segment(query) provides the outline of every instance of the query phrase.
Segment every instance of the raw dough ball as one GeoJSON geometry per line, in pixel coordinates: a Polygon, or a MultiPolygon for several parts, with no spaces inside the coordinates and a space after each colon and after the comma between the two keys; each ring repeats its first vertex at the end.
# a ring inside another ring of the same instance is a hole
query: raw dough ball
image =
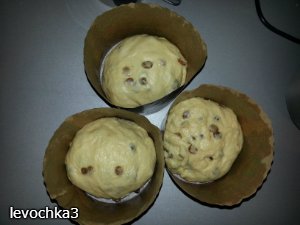
{"type": "Polygon", "coordinates": [[[144,34],[130,37],[123,40],[109,52],[105,59],[102,79],[103,83],[103,89],[108,99],[115,105],[128,108],[132,108],[152,102],[161,98],[175,90],[184,84],[186,77],[187,63],[177,47],[166,39],[161,37],[152,36],[144,34]]]}
{"type": "Polygon", "coordinates": [[[227,173],[240,152],[243,144],[243,134],[239,123],[236,116],[232,110],[226,107],[221,106],[213,101],[203,99],[198,97],[194,97],[179,103],[171,109],[168,116],[164,136],[164,144],[166,164],[171,172],[178,175],[185,180],[193,182],[209,182],[218,179],[227,173]]]}
{"type": "Polygon", "coordinates": [[[70,147],[65,160],[69,180],[76,186],[90,194],[96,197],[119,199],[136,190],[143,186],[151,177],[154,171],[156,156],[153,140],[149,137],[147,131],[133,122],[121,119],[111,117],[109,118],[102,118],[87,124],[81,129],[77,133],[70,147]]]}

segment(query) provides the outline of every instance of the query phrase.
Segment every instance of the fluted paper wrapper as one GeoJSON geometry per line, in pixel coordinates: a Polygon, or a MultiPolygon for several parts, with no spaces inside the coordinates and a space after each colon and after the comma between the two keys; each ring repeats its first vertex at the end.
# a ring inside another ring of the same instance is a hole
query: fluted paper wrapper
{"type": "Polygon", "coordinates": [[[50,198],[58,203],[58,205],[65,209],[69,209],[76,206],[79,210],[79,218],[75,221],[82,225],[122,224],[130,221],[139,216],[148,209],[155,199],[159,192],[163,180],[164,164],[163,150],[161,136],[159,129],[153,125],[144,117],[140,115],[120,109],[101,108],[84,111],[69,117],[65,120],[55,132],[49,143],[44,156],[43,170],[44,182],[50,198]],[[151,179],[145,188],[137,195],[131,199],[122,201],[118,203],[108,203],[97,201],[88,196],[85,192],[73,185],[68,179],[65,164],[65,157],[68,151],[70,143],[78,130],[88,123],[103,117],[116,117],[132,121],[142,127],[148,132],[149,136],[153,139],[156,151],[156,163],[154,173],[151,179]]]}
{"type": "Polygon", "coordinates": [[[178,186],[181,189],[196,200],[213,205],[226,206],[233,206],[241,203],[243,199],[247,198],[253,195],[262,184],[266,178],[271,167],[273,159],[273,146],[274,142],[271,122],[268,117],[258,105],[254,101],[244,94],[226,87],[205,84],[191,91],[185,91],[178,96],[172,105],[170,109],[180,102],[193,97],[200,97],[211,100],[232,109],[237,116],[243,132],[244,140],[242,149],[236,160],[230,170],[226,175],[219,179],[210,183],[200,184],[195,184],[184,181],[168,171],[172,179],[178,186]]]}
{"type": "Polygon", "coordinates": [[[178,47],[188,63],[186,81],[184,85],[166,96],[154,102],[131,109],[130,110],[141,113],[152,113],[162,108],[171,100],[180,93],[183,89],[196,75],[204,65],[207,55],[206,45],[193,25],[181,16],[170,10],[156,5],[140,3],[131,3],[114,8],[97,17],[91,26],[86,36],[84,46],[84,64],[87,77],[90,83],[94,89],[107,104],[114,107],[121,108],[112,104],[106,96],[103,90],[100,78],[101,62],[105,55],[113,46],[124,38],[139,34],[146,34],[164,37],[174,44],[178,47]]]}

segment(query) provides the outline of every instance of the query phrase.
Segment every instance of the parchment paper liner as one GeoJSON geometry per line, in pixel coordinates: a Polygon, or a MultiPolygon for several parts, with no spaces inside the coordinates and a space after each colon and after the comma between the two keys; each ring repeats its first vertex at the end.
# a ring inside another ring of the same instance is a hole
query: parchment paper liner
{"type": "Polygon", "coordinates": [[[266,178],[271,167],[273,159],[273,147],[274,143],[273,132],[271,122],[268,117],[258,105],[254,101],[244,94],[226,87],[204,84],[191,91],[186,91],[180,94],[171,106],[170,109],[180,102],[193,97],[200,97],[212,100],[233,110],[237,116],[243,131],[244,138],[244,142],[242,150],[228,173],[221,178],[212,182],[201,184],[194,184],[180,179],[167,170],[172,179],[182,190],[195,199],[208,204],[224,206],[232,206],[241,203],[243,199],[252,196],[262,184],[266,178]]]}
{"type": "Polygon", "coordinates": [[[152,113],[162,108],[179,93],[192,79],[202,67],[204,65],[207,55],[206,45],[193,25],[182,17],[166,8],[156,5],[140,3],[130,3],[114,8],[97,17],[91,26],[86,36],[84,46],[84,64],[87,77],[90,83],[94,89],[106,103],[113,107],[122,108],[112,104],[107,98],[104,93],[99,78],[99,73],[102,59],[111,47],[123,39],[127,37],[139,34],[146,34],[160,36],[166,38],[178,47],[188,63],[187,78],[184,86],[161,99],[145,105],[130,109],[130,110],[141,113],[152,113]]]}
{"type": "Polygon", "coordinates": [[[162,142],[159,129],[153,125],[144,117],[140,115],[120,109],[104,108],[98,108],[84,111],[69,117],[65,120],[55,132],[49,143],[44,156],[43,171],[44,180],[46,188],[51,199],[56,201],[62,208],[69,209],[72,207],[79,207],[79,217],[76,221],[82,225],[121,224],[132,220],[140,215],[149,208],[154,201],[159,192],[160,188],[162,184],[164,168],[164,160],[162,142]],[[102,117],[117,117],[133,121],[148,131],[149,136],[153,139],[155,146],[157,159],[154,173],[149,183],[146,187],[140,194],[129,200],[119,203],[113,204],[96,201],[89,197],[81,190],[72,184],[67,177],[64,161],[67,152],[69,148],[69,144],[72,140],[76,132],[86,124],[102,117]]]}

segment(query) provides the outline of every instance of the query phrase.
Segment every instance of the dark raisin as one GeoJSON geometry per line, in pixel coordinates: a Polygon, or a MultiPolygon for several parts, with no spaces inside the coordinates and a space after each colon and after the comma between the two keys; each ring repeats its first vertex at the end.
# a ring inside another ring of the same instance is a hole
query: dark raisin
{"type": "Polygon", "coordinates": [[[81,173],[83,174],[87,174],[88,172],[87,168],[83,167],[81,169],[81,173]]]}
{"type": "Polygon", "coordinates": [[[182,137],[181,133],[178,132],[174,133],[174,134],[180,138],[182,138],[182,137]]]}
{"type": "Polygon", "coordinates": [[[194,136],[192,136],[192,140],[196,140],[196,137],[194,136]]]}
{"type": "Polygon", "coordinates": [[[214,133],[218,132],[218,128],[215,124],[211,124],[209,127],[209,131],[213,133],[214,133]]]}
{"type": "Polygon", "coordinates": [[[188,151],[192,154],[196,154],[196,153],[198,150],[196,147],[191,144],[188,149],[188,151]]]}
{"type": "Polygon", "coordinates": [[[190,116],[190,112],[188,111],[184,111],[182,116],[184,120],[185,119],[188,118],[190,116]]]}
{"type": "Polygon", "coordinates": [[[123,70],[122,71],[124,75],[129,75],[130,73],[130,68],[127,66],[123,67],[123,70]]]}
{"type": "Polygon", "coordinates": [[[149,61],[145,61],[142,63],[142,67],[146,69],[148,69],[152,68],[153,64],[153,62],[149,61]]]}
{"type": "Polygon", "coordinates": [[[148,81],[147,83],[147,78],[143,77],[139,79],[139,83],[142,85],[147,85],[148,81]]]}
{"type": "Polygon", "coordinates": [[[221,120],[220,119],[220,117],[218,116],[214,116],[214,120],[217,121],[221,120]]]}
{"type": "Polygon", "coordinates": [[[203,136],[205,135],[201,134],[199,135],[200,139],[203,139],[205,137],[203,136]]]}
{"type": "Polygon", "coordinates": [[[220,132],[219,131],[218,127],[215,125],[213,124],[209,126],[209,131],[213,133],[213,137],[218,139],[222,138],[222,136],[220,132]]]}
{"type": "Polygon", "coordinates": [[[93,170],[93,167],[92,166],[88,166],[86,169],[86,167],[82,167],[81,169],[81,173],[84,174],[86,174],[93,170]]]}
{"type": "Polygon", "coordinates": [[[136,151],[136,146],[132,143],[129,144],[130,149],[134,152],[136,151]]]}
{"type": "Polygon", "coordinates": [[[125,84],[129,85],[133,85],[134,83],[134,79],[130,77],[125,80],[125,84]]]}
{"type": "Polygon", "coordinates": [[[213,156],[207,156],[205,157],[211,161],[214,159],[213,156]]]}
{"type": "Polygon", "coordinates": [[[119,176],[123,174],[123,168],[121,166],[116,166],[115,169],[116,176],[117,175],[119,176]]]}

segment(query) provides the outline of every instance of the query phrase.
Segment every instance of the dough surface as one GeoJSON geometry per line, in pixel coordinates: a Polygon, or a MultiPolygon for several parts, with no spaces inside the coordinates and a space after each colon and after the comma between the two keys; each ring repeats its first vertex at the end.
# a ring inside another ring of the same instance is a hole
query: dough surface
{"type": "Polygon", "coordinates": [[[88,124],[78,131],[71,144],[65,160],[68,178],[73,184],[86,192],[96,197],[112,199],[121,199],[131,192],[135,191],[143,186],[151,177],[154,171],[156,156],[153,140],[149,137],[147,131],[133,122],[112,117],[99,119],[88,124]]]}
{"type": "Polygon", "coordinates": [[[186,181],[203,183],[212,181],[221,177],[227,173],[240,152],[243,144],[243,134],[239,123],[236,116],[232,110],[226,107],[221,106],[215,102],[198,97],[194,97],[181,102],[172,108],[168,116],[164,136],[164,144],[166,164],[171,172],[178,175],[186,181]]]}
{"type": "Polygon", "coordinates": [[[152,102],[161,98],[175,90],[185,83],[187,66],[186,60],[176,46],[163,37],[158,37],[144,34],[130,37],[123,40],[119,43],[109,52],[104,61],[104,66],[102,76],[102,84],[104,92],[110,101],[115,105],[128,108],[132,108],[152,102]]]}

